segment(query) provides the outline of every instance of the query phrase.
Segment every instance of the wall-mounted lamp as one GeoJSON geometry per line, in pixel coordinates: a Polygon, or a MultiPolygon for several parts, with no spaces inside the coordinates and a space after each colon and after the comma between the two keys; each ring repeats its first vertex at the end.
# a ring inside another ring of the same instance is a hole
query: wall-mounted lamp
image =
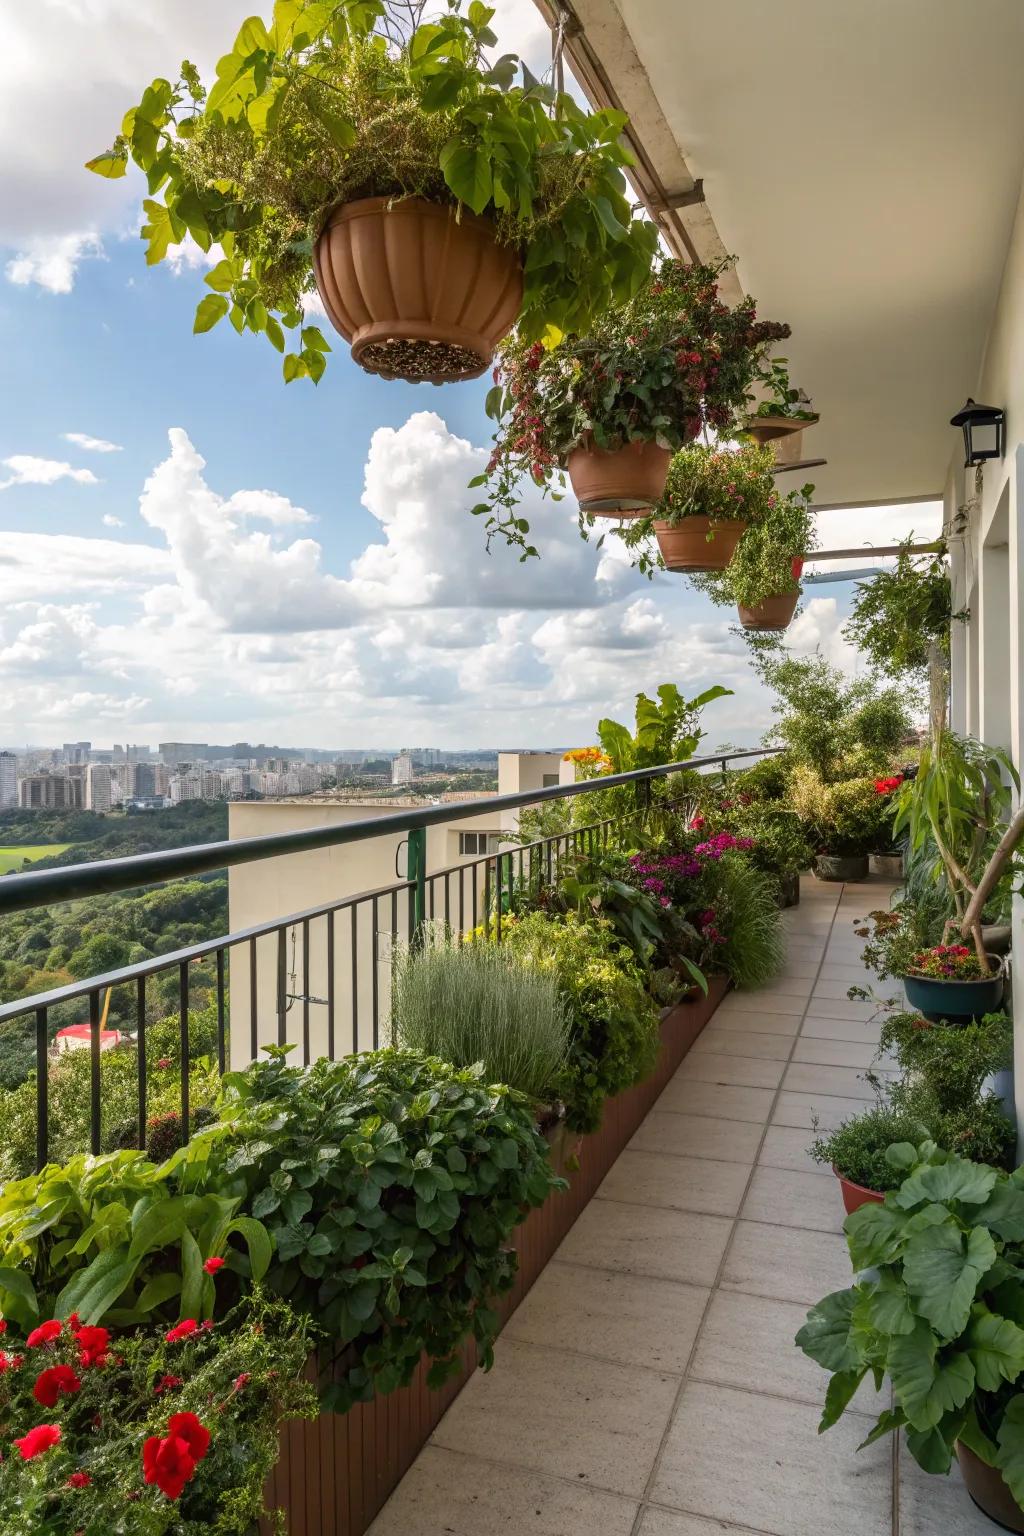
{"type": "Polygon", "coordinates": [[[969,397],[965,406],[951,418],[950,425],[962,427],[965,446],[965,467],[974,466],[1003,456],[1005,415],[1002,409],[978,404],[969,397]]]}

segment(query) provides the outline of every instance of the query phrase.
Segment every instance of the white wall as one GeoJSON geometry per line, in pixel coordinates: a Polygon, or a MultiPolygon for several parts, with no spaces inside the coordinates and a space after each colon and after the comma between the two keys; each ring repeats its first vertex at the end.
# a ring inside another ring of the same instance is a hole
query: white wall
{"type": "MultiPolygon", "coordinates": [[[[1006,449],[1003,459],[986,463],[976,476],[974,469],[963,470],[962,443],[952,461],[945,501],[946,523],[951,528],[958,508],[968,506],[968,525],[963,536],[951,539],[954,605],[971,607],[967,625],[954,625],[952,641],[952,727],[1006,749],[1019,772],[1024,766],[1024,637],[1021,618],[1024,599],[1024,274],[1024,197],[1020,199],[979,379],[966,381],[963,392],[986,404],[1002,407],[1006,413],[1006,449]]],[[[1019,1127],[1024,1130],[1024,905],[1014,898],[1013,948],[1021,978],[1015,990],[1016,1090],[1019,1127]]]]}

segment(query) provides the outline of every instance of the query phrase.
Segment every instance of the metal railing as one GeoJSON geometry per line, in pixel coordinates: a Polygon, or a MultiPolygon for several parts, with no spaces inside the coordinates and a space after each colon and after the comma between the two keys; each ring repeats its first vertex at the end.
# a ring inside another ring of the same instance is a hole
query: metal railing
{"type": "Polygon", "coordinates": [[[640,808],[651,803],[651,783],[676,774],[728,770],[731,763],[770,755],[769,749],[749,749],[481,800],[434,805],[410,812],[275,835],[244,838],[0,878],[0,915],[136,889],[261,861],[400,834],[409,852],[405,878],[0,1006],[0,1024],[34,1017],[36,1164],[40,1168],[50,1159],[50,1028],[53,1011],[71,1002],[88,1005],[89,1059],[88,1151],[104,1150],[105,1124],[101,1088],[103,1001],[127,988],[134,1018],[137,1090],[129,1145],[147,1146],[150,1075],[146,1030],[162,1020],[147,1019],[153,978],[176,975],[174,1018],[180,1052],[180,1137],[187,1141],[191,1127],[189,1026],[196,974],[201,972],[215,1017],[216,1067],[223,1074],[229,1063],[229,1040],[236,1065],[255,1058],[267,1043],[295,1046],[302,1063],[378,1046],[389,997],[390,965],[395,943],[412,940],[425,922],[440,919],[460,935],[483,924],[497,939],[514,894],[534,900],[557,880],[559,866],[567,854],[607,847],[618,819],[600,820],[428,872],[426,829],[487,813],[523,809],[634,784],[640,808]],[[275,1024],[271,1040],[261,1037],[261,985],[269,973],[275,1024]]]}

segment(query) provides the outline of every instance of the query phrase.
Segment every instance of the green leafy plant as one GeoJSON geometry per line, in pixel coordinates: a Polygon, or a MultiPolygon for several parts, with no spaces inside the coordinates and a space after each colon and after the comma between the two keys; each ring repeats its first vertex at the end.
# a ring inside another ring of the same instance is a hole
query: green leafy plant
{"type": "Polygon", "coordinates": [[[602,719],[598,725],[598,737],[613,773],[627,772],[677,761],[684,761],[694,754],[704,734],[700,721],[700,714],[707,704],[721,697],[732,696],[732,691],[716,684],[691,700],[686,700],[674,684],[661,684],[657,690],[657,703],[643,693],[637,694],[635,730],[632,734],[628,727],[610,719],[602,719]]]}
{"type": "Polygon", "coordinates": [[[910,731],[911,721],[906,696],[897,688],[880,689],[870,677],[851,680],[819,655],[805,657],[779,656],[769,651],[755,655],[754,664],[760,676],[776,696],[772,707],[779,720],[766,735],[766,745],[784,745],[791,763],[802,763],[814,768],[823,779],[850,777],[890,769],[893,757],[910,731]]]}
{"type": "Polygon", "coordinates": [[[1024,1505],[1024,1396],[1016,1387],[1024,1368],[1024,1290],[1021,1279],[1024,1233],[1024,1174],[1010,1174],[939,1150],[933,1142],[895,1144],[888,1159],[904,1176],[898,1189],[887,1194],[884,1205],[865,1205],[848,1218],[845,1226],[853,1271],[866,1273],[849,1288],[826,1297],[813,1308],[797,1337],[798,1346],[831,1374],[820,1429],[836,1423],[869,1372],[879,1386],[889,1377],[896,1405],[883,1411],[863,1444],[904,1429],[909,1450],[925,1471],[942,1474],[949,1470],[956,1442],[961,1441],[987,1464],[998,1468],[1018,1503],[1024,1505]]]}
{"type": "Polygon", "coordinates": [[[788,358],[776,357],[769,360],[766,366],[755,377],[762,397],[752,413],[754,418],[780,417],[814,423],[818,418],[807,395],[800,389],[791,385],[788,370],[788,358]]]}
{"type": "Polygon", "coordinates": [[[784,497],[773,489],[768,498],[764,515],[750,524],[725,570],[690,574],[691,583],[718,604],[755,608],[769,598],[787,593],[799,587],[799,576],[803,561],[815,546],[814,521],[809,501],[814,486],[808,484],[784,497]]]}
{"type": "Polygon", "coordinates": [[[808,1150],[814,1160],[861,1187],[880,1193],[899,1187],[906,1174],[889,1163],[886,1150],[895,1143],[906,1142],[917,1143],[927,1139],[930,1129],[915,1113],[880,1104],[847,1118],[835,1129],[823,1135],[817,1135],[808,1150]]]}
{"type": "Polygon", "coordinates": [[[392,1030],[402,1046],[465,1068],[481,1062],[487,1082],[505,1083],[538,1100],[552,1098],[553,1086],[565,1069],[570,1026],[553,977],[521,963],[507,947],[480,943],[459,944],[444,927],[431,929],[422,946],[401,953],[393,970],[392,1030]]]}
{"type": "Polygon", "coordinates": [[[656,226],[633,217],[622,171],[632,160],[620,136],[627,120],[620,111],[583,111],[571,97],[536,82],[509,53],[491,61],[493,7],[472,0],[464,12],[452,2],[422,25],[415,9],[383,0],[276,0],[270,25],[253,15],[244,22],[209,91],[187,60],[177,82],[156,78],[125,117],[111,149],[89,161],[88,169],[108,178],[123,176],[132,160],[148,177],[143,236],[150,266],[189,236],[206,252],[219,246],[224,255],[205,278],[209,291],[197,309],[194,330],[205,333],[227,316],[236,330],[261,333],[282,353],[290,330],[299,340],[283,359],[284,379],[321,378],[330,349],[317,328],[303,323],[303,305],[314,289],[311,250],[334,206],[364,197],[418,197],[492,218],[499,242],[524,251],[525,288],[519,329],[529,339],[582,331],[610,306],[630,298],[650,272],[656,226]]]}
{"type": "Polygon", "coordinates": [[[585,921],[571,912],[563,916],[536,912],[510,926],[502,939],[517,956],[556,980],[573,1026],[568,1062],[558,1086],[570,1129],[586,1133],[600,1127],[604,1102],[648,1076],[656,1065],[658,1049],[658,1010],[647,991],[644,974],[630,949],[619,940],[607,922],[585,921]]]}
{"type": "MultiPolygon", "coordinates": [[[[865,966],[880,979],[901,978],[910,971],[914,957],[923,947],[936,941],[936,913],[915,900],[904,898],[895,902],[891,908],[874,910],[868,913],[864,925],[854,928],[857,935],[867,939],[861,956],[865,966]]],[[[850,997],[866,998],[868,994],[864,988],[850,988],[850,997]]],[[[940,933],[944,914],[940,912],[938,918],[940,933]]]]}
{"type": "Polygon", "coordinates": [[[177,1157],[185,1173],[215,1187],[238,1180],[249,1216],[267,1225],[276,1253],[264,1283],[317,1323],[340,1352],[325,1402],[337,1411],[409,1382],[423,1353],[431,1358],[430,1383],[437,1386],[460,1369],[459,1344],[472,1332],[484,1367],[490,1367],[498,1318],[490,1301],[512,1285],[518,1260],[508,1241],[516,1225],[561,1184],[552,1174],[546,1144],[536,1131],[530,1101],[512,1090],[485,1083],[478,1068],[461,1070],[414,1053],[386,1050],[335,1060],[320,1059],[307,1069],[289,1068],[284,1052],[274,1049],[270,1058],[226,1078],[229,1095],[222,1126],[197,1136],[177,1157]]]}
{"type": "Polygon", "coordinates": [[[786,945],[779,912],[777,883],[772,876],[752,864],[747,853],[726,852],[718,861],[709,877],[712,883],[714,922],[724,936],[719,952],[721,966],[739,989],[759,988],[779,974],[785,961],[786,945]]]}
{"type": "Polygon", "coordinates": [[[489,537],[499,530],[526,555],[535,554],[516,511],[521,480],[528,476],[539,486],[564,486],[563,470],[570,453],[581,445],[613,450],[631,442],[655,442],[665,449],[678,449],[706,422],[720,429],[730,427],[764,351],[771,341],[789,333],[788,326],[755,320],[750,297],[730,310],[717,295],[722,268],[664,260],[650,283],[621,307],[594,312],[591,323],[549,350],[522,328],[501,346],[496,381],[486,407],[498,423],[488,470],[471,484],[490,484],[490,499],[472,510],[485,517],[489,537]]]}
{"type": "MultiPolygon", "coordinates": [[[[931,1023],[912,1011],[901,1010],[889,1015],[883,1022],[879,1042],[879,1055],[893,1055],[910,1082],[925,1089],[943,1114],[968,1109],[980,1099],[983,1083],[991,1075],[1013,1065],[1013,1022],[1003,1013],[988,1014],[981,1020],[960,1026],[931,1023]]],[[[897,1136],[892,1140],[907,1140],[913,1137],[897,1136]]]]}
{"type": "Polygon", "coordinates": [[[747,443],[738,447],[712,447],[702,443],[691,443],[677,452],[670,466],[663,499],[657,510],[657,517],[674,526],[693,516],[708,517],[713,524],[723,520],[738,520],[751,526],[770,515],[778,503],[773,470],[775,461],[771,448],[747,443]]]}
{"type": "MultiPolygon", "coordinates": [[[[134,1326],[161,1317],[209,1316],[213,1313],[217,1286],[206,1261],[224,1260],[220,1291],[262,1279],[271,1263],[271,1241],[264,1224],[241,1211],[241,1187],[229,1193],[230,1184],[198,1194],[177,1172],[176,1158],[158,1168],[138,1152],[127,1151],[99,1157],[78,1156],[62,1167],[50,1164],[39,1174],[6,1183],[0,1196],[0,1309],[28,1329],[45,1316],[78,1314],[84,1323],[134,1326]]],[[[208,1144],[199,1137],[192,1155],[198,1164],[208,1144]]]]}
{"type": "Polygon", "coordinates": [[[794,769],[791,783],[794,808],[807,826],[808,836],[821,852],[840,856],[865,854],[887,843],[887,813],[884,798],[879,795],[871,778],[848,779],[826,784],[811,767],[798,764],[794,769]]]}
{"type": "Polygon", "coordinates": [[[107,1329],[55,1324],[54,1337],[21,1339],[8,1332],[0,1358],[0,1408],[6,1441],[16,1443],[0,1460],[0,1523],[6,1536],[42,1536],[127,1531],[153,1536],[198,1536],[202,1532],[245,1536],[265,1514],[264,1483],[279,1457],[278,1424],[282,1419],[316,1415],[316,1391],[301,1378],[312,1343],[309,1325],[285,1305],[252,1298],[214,1328],[194,1323],[191,1332],[171,1339],[163,1327],[114,1336],[107,1329]]]}

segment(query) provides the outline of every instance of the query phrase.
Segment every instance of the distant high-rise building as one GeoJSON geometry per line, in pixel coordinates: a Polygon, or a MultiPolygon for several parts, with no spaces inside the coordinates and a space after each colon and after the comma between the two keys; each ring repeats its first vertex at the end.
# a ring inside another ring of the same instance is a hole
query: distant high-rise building
{"type": "Polygon", "coordinates": [[[21,777],[18,782],[18,806],[25,809],[66,809],[69,805],[69,781],[64,776],[44,771],[21,777]]]}
{"type": "Polygon", "coordinates": [[[0,808],[14,807],[18,804],[17,756],[9,751],[1,751],[0,756],[0,808]]]}
{"type": "Polygon", "coordinates": [[[414,767],[412,755],[407,751],[403,751],[393,759],[391,767],[391,780],[393,785],[399,785],[411,783],[414,777],[414,767]]]}
{"type": "Polygon", "coordinates": [[[152,797],[158,795],[157,784],[157,768],[155,764],[137,761],[134,766],[133,782],[131,788],[132,797],[152,797]]]}
{"type": "Polygon", "coordinates": [[[63,759],[66,764],[83,764],[88,762],[92,744],[88,741],[80,741],[78,742],[65,742],[62,747],[63,759]]]}
{"type": "Polygon", "coordinates": [[[85,804],[87,809],[101,813],[109,811],[114,803],[115,778],[110,764],[90,763],[87,770],[85,804]]]}
{"type": "Polygon", "coordinates": [[[158,743],[159,756],[167,766],[174,768],[186,763],[192,763],[203,757],[208,749],[207,744],[175,742],[158,743]]]}

